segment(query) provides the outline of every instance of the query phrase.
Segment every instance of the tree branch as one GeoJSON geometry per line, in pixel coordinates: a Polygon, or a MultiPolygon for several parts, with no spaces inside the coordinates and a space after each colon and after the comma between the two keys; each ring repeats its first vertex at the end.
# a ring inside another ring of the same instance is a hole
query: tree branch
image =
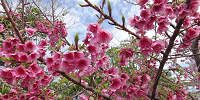
{"type": "Polygon", "coordinates": [[[2,4],[3,7],[5,11],[9,21],[10,21],[13,27],[16,34],[20,40],[22,44],[26,44],[25,43],[22,37],[19,32],[17,27],[15,23],[10,15],[10,13],[6,5],[5,0],[1,0],[2,4]]]}
{"type": "Polygon", "coordinates": [[[87,0],[84,1],[87,2],[89,6],[96,10],[97,11],[105,17],[105,19],[108,19],[114,23],[110,25],[114,25],[120,27],[121,30],[124,30],[130,34],[134,36],[138,39],[140,39],[142,38],[138,35],[134,33],[124,26],[116,22],[113,18],[102,11],[101,10],[98,6],[94,5],[90,2],[87,0]]]}
{"type": "MultiPolygon", "coordinates": [[[[173,44],[176,38],[179,34],[180,33],[180,29],[184,21],[185,17],[184,18],[179,20],[176,26],[172,36],[170,39],[169,45],[168,46],[163,56],[163,58],[161,62],[160,63],[159,69],[156,75],[155,80],[153,87],[152,95],[151,99],[154,100],[155,99],[155,95],[156,91],[159,81],[160,77],[162,73],[162,71],[167,60],[168,60],[168,56],[173,46],[173,44]]],[[[190,4],[190,0],[187,0],[186,5],[187,3],[187,10],[189,8],[190,4]]]]}
{"type": "Polygon", "coordinates": [[[66,78],[71,81],[75,84],[80,86],[81,87],[82,87],[87,90],[93,92],[93,93],[102,97],[107,100],[114,100],[110,98],[108,98],[110,97],[106,95],[101,93],[97,93],[93,87],[88,86],[83,83],[82,83],[78,80],[72,77],[63,71],[59,70],[55,71],[59,73],[66,78]]]}
{"type": "Polygon", "coordinates": [[[198,72],[200,72],[200,66],[199,68],[200,62],[200,55],[196,55],[199,54],[199,51],[198,42],[200,39],[200,35],[192,41],[191,50],[193,54],[194,55],[195,55],[193,58],[195,60],[197,68],[198,68],[198,72]]]}

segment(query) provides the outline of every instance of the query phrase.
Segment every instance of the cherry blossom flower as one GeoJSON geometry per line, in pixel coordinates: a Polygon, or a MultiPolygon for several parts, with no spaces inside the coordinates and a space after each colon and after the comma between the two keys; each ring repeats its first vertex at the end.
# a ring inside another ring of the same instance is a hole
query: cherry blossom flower
{"type": "Polygon", "coordinates": [[[70,61],[70,62],[67,60],[63,60],[61,64],[63,66],[60,68],[68,73],[73,72],[75,70],[74,63],[70,61]]]}
{"type": "Polygon", "coordinates": [[[29,60],[34,61],[38,59],[39,58],[39,54],[36,52],[29,54],[28,57],[29,60]]]}
{"type": "Polygon", "coordinates": [[[91,45],[88,45],[90,46],[86,47],[89,53],[94,54],[99,52],[99,48],[95,46],[91,45]]]}
{"type": "Polygon", "coordinates": [[[107,75],[116,76],[119,74],[120,70],[117,68],[112,66],[108,71],[105,72],[107,73],[103,72],[107,75]]]}
{"type": "Polygon", "coordinates": [[[5,29],[3,29],[4,27],[0,22],[0,33],[6,32],[5,31],[5,29]]]}
{"type": "Polygon", "coordinates": [[[33,36],[36,31],[36,29],[28,28],[25,27],[26,32],[30,35],[28,36],[33,36]]]}
{"type": "Polygon", "coordinates": [[[25,78],[27,75],[27,73],[25,69],[24,70],[24,66],[20,65],[20,66],[14,68],[14,72],[13,72],[16,77],[25,78]]]}
{"type": "Polygon", "coordinates": [[[151,13],[149,9],[144,9],[146,10],[142,10],[140,14],[141,17],[146,20],[150,18],[151,17],[151,13]]]}
{"type": "Polygon", "coordinates": [[[2,45],[4,45],[2,47],[4,51],[9,52],[13,51],[14,49],[12,42],[5,40],[7,41],[4,41],[2,45]]]}
{"type": "Polygon", "coordinates": [[[140,39],[139,42],[139,47],[144,48],[149,48],[151,46],[152,40],[147,37],[144,37],[140,39]]]}
{"type": "Polygon", "coordinates": [[[34,62],[35,63],[32,63],[29,67],[29,68],[32,72],[37,73],[41,71],[38,71],[42,69],[39,69],[39,68],[38,64],[34,62]]]}
{"type": "Polygon", "coordinates": [[[20,55],[19,61],[22,62],[28,62],[29,60],[29,59],[26,53],[24,53],[20,55]]]}
{"type": "Polygon", "coordinates": [[[25,44],[25,50],[30,51],[32,51],[36,49],[37,47],[36,46],[32,41],[28,40],[25,44]]]}
{"type": "Polygon", "coordinates": [[[145,5],[149,3],[149,0],[136,0],[136,1],[140,6],[141,4],[141,8],[140,9],[146,8],[145,7],[145,5]]]}
{"type": "Polygon", "coordinates": [[[115,91],[121,87],[121,80],[118,78],[112,78],[111,80],[110,89],[111,91],[115,91]]]}
{"type": "Polygon", "coordinates": [[[100,43],[104,43],[109,44],[112,39],[113,39],[113,35],[105,30],[103,29],[101,29],[98,34],[98,40],[100,43]]]}
{"type": "Polygon", "coordinates": [[[25,45],[23,44],[18,44],[17,47],[18,51],[22,52],[26,52],[25,47],[25,45]]]}
{"type": "Polygon", "coordinates": [[[48,70],[48,72],[52,74],[60,68],[60,64],[57,64],[60,62],[55,62],[49,66],[47,66],[48,70]]]}
{"type": "Polygon", "coordinates": [[[81,60],[77,61],[76,68],[80,70],[84,70],[87,69],[90,63],[89,59],[85,59],[87,58],[83,59],[79,59],[81,60]]]}
{"type": "Polygon", "coordinates": [[[154,3],[152,8],[151,9],[152,12],[155,13],[163,13],[165,11],[165,7],[163,3],[154,3]]]}
{"type": "Polygon", "coordinates": [[[79,100],[89,100],[89,96],[87,96],[83,94],[79,95],[79,98],[80,96],[79,100]]]}
{"type": "Polygon", "coordinates": [[[50,83],[52,78],[54,78],[50,75],[44,75],[42,79],[40,79],[40,85],[44,87],[45,87],[50,83]]]}
{"type": "Polygon", "coordinates": [[[46,52],[45,54],[46,50],[42,48],[38,48],[37,52],[39,53],[40,57],[44,57],[46,54],[46,52]]]}
{"type": "Polygon", "coordinates": [[[96,36],[97,38],[97,33],[100,29],[100,24],[99,26],[98,22],[97,22],[93,24],[88,24],[87,27],[88,25],[87,31],[89,31],[93,33],[95,38],[96,36]]]}
{"type": "Polygon", "coordinates": [[[123,73],[119,76],[122,78],[126,80],[128,80],[130,78],[127,74],[123,73]]]}
{"type": "Polygon", "coordinates": [[[122,57],[125,59],[132,59],[133,57],[134,51],[131,49],[122,48],[120,52],[119,53],[119,57],[123,58],[122,57]]]}
{"type": "Polygon", "coordinates": [[[156,54],[160,53],[162,49],[164,49],[165,44],[164,43],[164,42],[160,40],[156,40],[152,42],[151,47],[153,48],[153,52],[157,53],[156,54]]]}

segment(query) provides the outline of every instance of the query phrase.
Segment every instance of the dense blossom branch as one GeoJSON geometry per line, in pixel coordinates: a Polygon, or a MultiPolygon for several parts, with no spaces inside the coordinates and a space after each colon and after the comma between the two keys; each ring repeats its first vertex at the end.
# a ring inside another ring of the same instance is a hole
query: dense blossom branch
{"type": "Polygon", "coordinates": [[[105,19],[108,19],[113,22],[113,25],[120,27],[120,29],[124,30],[130,34],[131,34],[137,38],[139,39],[142,38],[138,35],[134,33],[124,26],[120,24],[113,19],[114,18],[110,16],[103,12],[98,6],[94,5],[90,2],[88,0],[84,0],[88,3],[89,6],[93,8],[105,17],[105,19]]]}
{"type": "MultiPolygon", "coordinates": [[[[153,100],[155,98],[155,94],[156,92],[157,86],[159,82],[160,77],[162,73],[162,71],[167,60],[168,60],[168,56],[173,46],[174,42],[176,38],[179,34],[181,32],[179,32],[182,25],[184,21],[185,17],[182,19],[181,19],[178,21],[172,36],[170,39],[169,44],[164,54],[162,61],[160,63],[159,69],[155,78],[155,81],[153,87],[152,95],[151,99],[153,100]]],[[[188,7],[190,6],[190,0],[186,0],[188,1],[186,2],[188,7]]]]}
{"type": "Polygon", "coordinates": [[[9,21],[11,22],[13,27],[16,34],[20,40],[23,45],[25,43],[20,33],[19,32],[17,27],[14,21],[11,16],[9,11],[6,5],[5,0],[1,0],[2,4],[3,7],[5,11],[9,21]]]}

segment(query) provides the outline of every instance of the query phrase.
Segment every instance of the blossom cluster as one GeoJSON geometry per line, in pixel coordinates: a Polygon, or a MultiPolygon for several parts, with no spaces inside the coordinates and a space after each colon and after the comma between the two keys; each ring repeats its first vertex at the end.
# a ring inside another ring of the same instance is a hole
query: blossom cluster
{"type": "Polygon", "coordinates": [[[49,44],[53,47],[55,47],[56,43],[58,43],[59,38],[64,38],[68,35],[67,30],[66,26],[65,28],[65,23],[64,23],[61,21],[57,21],[53,24],[52,24],[47,20],[46,20],[43,22],[35,21],[34,23],[36,27],[35,31],[36,29],[38,32],[42,32],[48,34],[49,40],[50,38],[49,44]]]}

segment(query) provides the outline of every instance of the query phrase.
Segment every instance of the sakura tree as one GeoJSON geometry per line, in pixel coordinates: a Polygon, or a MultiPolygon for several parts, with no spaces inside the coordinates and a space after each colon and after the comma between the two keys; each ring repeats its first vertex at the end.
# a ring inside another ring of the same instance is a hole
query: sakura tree
{"type": "MultiPolygon", "coordinates": [[[[1,4],[5,11],[5,15],[2,15],[2,20],[7,20],[11,25],[11,33],[9,33],[7,24],[3,23],[0,24],[0,33],[8,35],[0,40],[1,44],[0,51],[0,56],[3,63],[0,72],[1,84],[6,85],[8,91],[0,95],[1,99],[16,100],[61,99],[72,99],[77,98],[81,100],[90,100],[94,99],[103,100],[149,100],[147,99],[156,100],[164,99],[171,100],[175,100],[198,99],[191,88],[198,92],[200,78],[199,74],[200,70],[199,65],[200,58],[199,53],[199,47],[198,43],[200,38],[199,31],[199,21],[200,15],[197,11],[200,4],[200,0],[175,0],[171,1],[167,0],[154,0],[152,5],[149,0],[136,0],[136,3],[123,0],[134,5],[140,5],[140,16],[134,16],[127,19],[121,14],[122,24],[118,23],[112,16],[112,9],[110,1],[103,0],[100,7],[91,3],[89,0],[85,0],[85,4],[78,4],[82,7],[90,7],[101,14],[97,16],[99,20],[87,25],[87,31],[85,39],[83,39],[81,44],[79,40],[79,33],[74,36],[74,46],[66,40],[68,33],[64,23],[53,18],[52,22],[44,13],[44,19],[34,21],[32,25],[24,24],[24,11],[18,14],[7,7],[5,0],[1,0],[1,4]],[[109,44],[113,38],[113,34],[102,28],[102,22],[107,20],[110,25],[116,26],[119,30],[123,30],[132,35],[131,39],[122,41],[122,44],[117,47],[110,47],[109,44]],[[46,39],[42,39],[38,45],[33,39],[26,39],[25,35],[33,36],[37,34],[45,34],[46,39]],[[131,27],[135,29],[135,33],[126,27],[126,20],[131,27]],[[18,24],[19,20],[16,20],[16,13],[22,20],[22,24],[18,24]],[[107,5],[108,14],[104,13],[106,3],[107,5]],[[147,34],[151,34],[154,29],[153,38],[147,34]],[[65,94],[60,92],[70,90],[65,94]],[[67,50],[61,49],[68,46],[67,50]],[[182,66],[180,62],[186,63],[182,66]],[[50,54],[46,53],[50,50],[50,54]],[[167,65],[167,69],[163,68],[167,65]],[[189,66],[183,66],[187,64],[189,66]]],[[[24,1],[22,0],[22,9],[24,6],[24,1]]],[[[6,91],[5,87],[0,90],[6,91]]]]}

